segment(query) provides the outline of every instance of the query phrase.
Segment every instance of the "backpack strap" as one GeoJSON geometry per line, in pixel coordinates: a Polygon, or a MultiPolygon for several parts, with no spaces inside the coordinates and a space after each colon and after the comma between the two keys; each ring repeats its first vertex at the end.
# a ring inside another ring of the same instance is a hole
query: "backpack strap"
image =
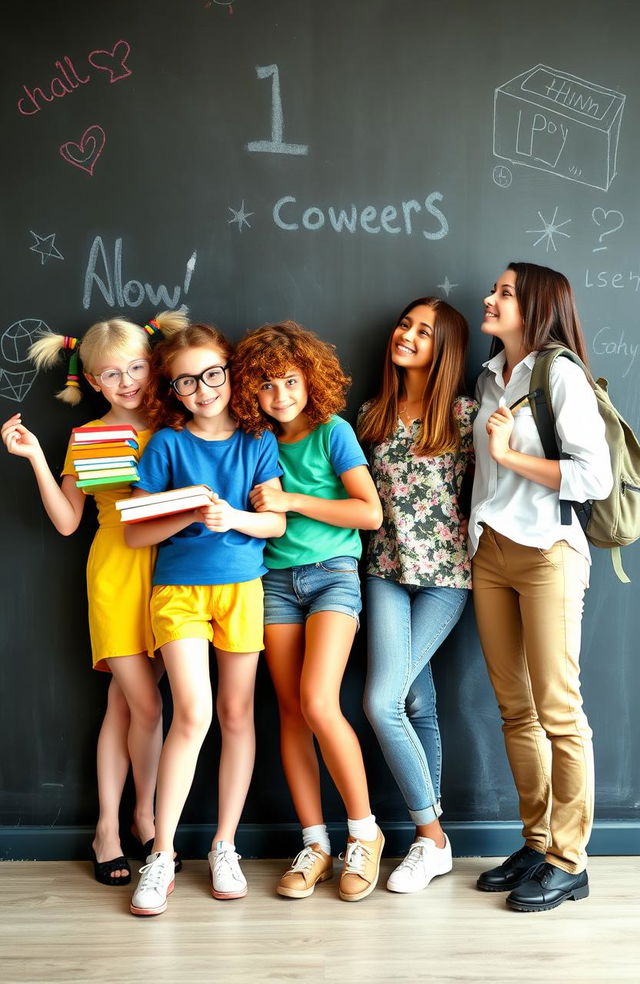
{"type": "MultiPolygon", "coordinates": [[[[555,423],[555,416],[551,399],[550,373],[553,365],[558,357],[565,357],[577,364],[587,373],[585,366],[576,354],[567,348],[558,346],[542,351],[536,358],[532,372],[530,385],[531,391],[528,396],[534,418],[546,459],[558,460],[564,457],[558,446],[555,423]]],[[[559,503],[560,509],[561,525],[572,525],[572,502],[561,499],[559,503]]]]}

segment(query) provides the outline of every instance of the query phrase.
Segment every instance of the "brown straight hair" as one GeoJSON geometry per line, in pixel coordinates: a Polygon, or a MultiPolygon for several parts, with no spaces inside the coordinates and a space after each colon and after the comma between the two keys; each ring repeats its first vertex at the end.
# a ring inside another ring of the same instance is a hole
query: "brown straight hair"
{"type": "MultiPolygon", "coordinates": [[[[516,294],[523,321],[523,346],[527,353],[541,350],[555,346],[564,346],[576,354],[588,368],[587,349],[578,314],[573,290],[567,278],[562,274],[550,268],[526,262],[510,262],[507,268],[516,274],[516,294]]],[[[491,348],[491,356],[503,348],[502,342],[494,337],[491,348]]]]}
{"type": "Polygon", "coordinates": [[[433,358],[427,372],[422,402],[422,423],[413,449],[415,454],[423,456],[437,456],[460,448],[460,434],[453,410],[453,403],[456,397],[465,393],[464,367],[469,333],[467,321],[458,311],[446,302],[434,297],[417,298],[406,306],[398,318],[387,344],[381,389],[369,404],[360,421],[358,433],[363,443],[376,444],[389,439],[397,426],[399,400],[404,391],[404,370],[393,363],[391,356],[393,336],[397,327],[411,310],[422,305],[431,307],[435,313],[433,329],[433,358]]]}

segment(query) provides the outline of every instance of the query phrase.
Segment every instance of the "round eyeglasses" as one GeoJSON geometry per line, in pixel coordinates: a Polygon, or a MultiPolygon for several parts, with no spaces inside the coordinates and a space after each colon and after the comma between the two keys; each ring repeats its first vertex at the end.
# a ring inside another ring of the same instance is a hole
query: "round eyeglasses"
{"type": "Polygon", "coordinates": [[[197,390],[200,381],[210,388],[216,388],[222,386],[226,381],[229,362],[223,366],[216,365],[208,368],[199,374],[183,374],[170,381],[170,385],[177,395],[183,397],[193,395],[197,390]]]}
{"type": "Polygon", "coordinates": [[[107,368],[94,377],[105,387],[110,389],[118,387],[126,374],[134,382],[142,381],[148,377],[150,369],[148,360],[144,359],[140,359],[131,363],[124,371],[116,368],[107,368]]]}

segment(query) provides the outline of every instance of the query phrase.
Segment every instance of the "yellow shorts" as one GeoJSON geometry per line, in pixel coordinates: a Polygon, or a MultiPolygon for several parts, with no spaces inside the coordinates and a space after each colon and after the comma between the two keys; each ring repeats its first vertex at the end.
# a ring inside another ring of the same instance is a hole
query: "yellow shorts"
{"type": "Polygon", "coordinates": [[[154,585],[151,598],[151,621],[157,647],[178,639],[202,638],[212,642],[216,648],[229,652],[247,653],[260,651],[264,647],[263,632],[263,591],[261,578],[235,584],[194,586],[154,585]]]}

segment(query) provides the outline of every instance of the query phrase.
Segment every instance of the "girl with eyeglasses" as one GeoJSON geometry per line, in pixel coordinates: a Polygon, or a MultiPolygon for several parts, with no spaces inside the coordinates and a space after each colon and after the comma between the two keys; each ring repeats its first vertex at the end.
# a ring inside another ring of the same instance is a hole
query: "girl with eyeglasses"
{"type": "MultiPolygon", "coordinates": [[[[98,510],[98,528],[89,553],[87,568],[88,614],[94,668],[111,674],[106,711],[98,739],[97,760],[99,816],[92,845],[95,877],[100,883],[111,886],[129,884],[132,872],[123,854],[119,830],[119,808],[126,777],[131,763],[136,793],[132,832],[141,843],[142,856],[154,835],[154,793],[162,740],[162,705],[157,683],[164,670],[161,659],[156,659],[149,610],[155,549],[150,546],[140,552],[128,548],[114,503],[125,495],[122,488],[93,492],[98,510]]],[[[151,435],[142,402],[149,381],[150,337],[160,323],[166,326],[175,316],[166,311],[144,328],[123,319],[104,320],[90,327],[81,340],[48,332],[32,346],[30,354],[39,368],[53,365],[65,348],[73,353],[66,385],[57,397],[72,406],[82,399],[76,362],[79,355],[89,385],[104,397],[109,407],[103,417],[90,421],[87,426],[130,425],[137,431],[137,442],[142,452],[151,435]]],[[[57,530],[66,537],[79,527],[87,496],[77,485],[70,449],[65,458],[60,487],[50,470],[37,437],[23,425],[20,413],[14,415],[2,426],[2,438],[9,452],[30,461],[46,512],[57,530]]]]}
{"type": "Polygon", "coordinates": [[[173,700],[173,720],[160,759],[156,808],[156,837],[130,906],[132,914],[151,916],[164,912],[174,885],[174,835],[192,783],[199,752],[212,720],[212,698],[209,673],[209,642],[213,643],[218,667],[217,713],[221,731],[217,828],[208,857],[213,898],[236,899],[247,894],[247,884],[239,866],[234,839],[250,783],[255,757],[253,699],[259,652],[263,647],[263,550],[266,538],[283,535],[286,518],[273,512],[254,513],[248,495],[257,482],[280,488],[277,441],[269,431],[256,438],[240,429],[229,410],[231,345],[214,326],[184,324],[163,331],[166,337],[154,348],[152,381],[144,404],[155,432],[139,465],[140,489],[149,494],[195,484],[208,484],[212,490],[211,504],[199,510],[135,524],[125,532],[129,545],[147,548],[159,543],[151,606],[152,627],[167,669],[173,700]]]}

